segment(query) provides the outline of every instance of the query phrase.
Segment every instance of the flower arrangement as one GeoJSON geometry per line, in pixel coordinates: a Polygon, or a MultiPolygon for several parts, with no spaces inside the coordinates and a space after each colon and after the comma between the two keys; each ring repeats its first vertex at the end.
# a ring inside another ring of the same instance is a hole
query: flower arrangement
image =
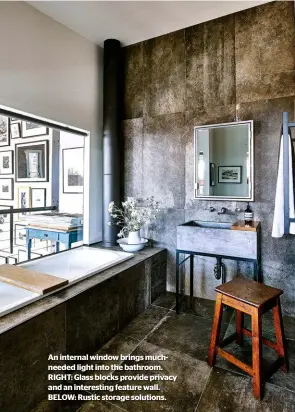
{"type": "Polygon", "coordinates": [[[108,209],[110,216],[115,220],[109,223],[109,225],[117,225],[122,227],[118,235],[120,238],[128,236],[130,232],[135,232],[140,230],[144,225],[149,223],[157,217],[156,215],[159,210],[159,202],[155,201],[153,197],[148,198],[144,201],[133,197],[127,197],[127,200],[125,202],[121,202],[121,207],[116,206],[113,201],[109,203],[108,209]]]}

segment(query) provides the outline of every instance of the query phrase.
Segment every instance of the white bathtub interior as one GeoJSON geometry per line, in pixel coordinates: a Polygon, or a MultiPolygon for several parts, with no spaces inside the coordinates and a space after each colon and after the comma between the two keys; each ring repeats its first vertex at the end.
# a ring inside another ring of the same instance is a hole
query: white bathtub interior
{"type": "MultiPolygon", "coordinates": [[[[21,263],[19,266],[50,275],[60,277],[68,280],[70,285],[100,272],[117,264],[132,258],[134,255],[130,253],[88,247],[84,246],[72,249],[58,254],[27,262],[21,263]]],[[[21,288],[9,285],[0,281],[0,317],[8,313],[20,308],[41,298],[44,296],[21,288]]]]}
{"type": "Polygon", "coordinates": [[[3,315],[19,308],[39,298],[39,294],[8,284],[4,282],[0,282],[0,316],[4,316],[3,315]]]}
{"type": "Polygon", "coordinates": [[[72,249],[62,253],[49,256],[44,258],[23,263],[20,266],[36,271],[63,278],[68,280],[70,285],[77,280],[81,280],[95,273],[131,258],[134,254],[94,248],[84,246],[74,249],[72,249]]]}

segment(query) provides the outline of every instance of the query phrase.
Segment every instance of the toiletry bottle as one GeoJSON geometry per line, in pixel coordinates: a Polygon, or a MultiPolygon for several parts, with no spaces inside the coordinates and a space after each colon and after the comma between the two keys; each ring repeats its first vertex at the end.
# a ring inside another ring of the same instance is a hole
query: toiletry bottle
{"type": "Polygon", "coordinates": [[[251,208],[250,207],[249,201],[245,210],[244,215],[245,225],[247,226],[251,226],[253,222],[253,212],[251,208]]]}

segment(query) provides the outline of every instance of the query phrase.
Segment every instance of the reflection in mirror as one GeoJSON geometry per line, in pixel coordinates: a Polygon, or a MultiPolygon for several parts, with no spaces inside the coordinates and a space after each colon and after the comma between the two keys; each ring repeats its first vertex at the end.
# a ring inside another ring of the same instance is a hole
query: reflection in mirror
{"type": "Polygon", "coordinates": [[[241,122],[195,127],[195,198],[213,199],[253,200],[253,121],[247,121],[241,122]]]}

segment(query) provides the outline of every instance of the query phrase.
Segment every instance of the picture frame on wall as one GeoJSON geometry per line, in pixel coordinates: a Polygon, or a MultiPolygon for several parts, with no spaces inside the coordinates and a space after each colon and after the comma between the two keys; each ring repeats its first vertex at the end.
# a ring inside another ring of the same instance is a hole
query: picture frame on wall
{"type": "Polygon", "coordinates": [[[14,228],[14,244],[17,246],[25,246],[26,244],[26,231],[25,229],[26,225],[24,224],[15,223],[14,228]]]}
{"type": "MultiPolygon", "coordinates": [[[[18,208],[30,208],[31,206],[31,187],[27,186],[23,186],[25,187],[19,187],[18,190],[18,208]]],[[[23,213],[19,213],[19,219],[23,218],[26,214],[26,212],[21,212],[23,213]]]]}
{"type": "Polygon", "coordinates": [[[14,200],[14,182],[12,178],[0,178],[0,200],[14,200]]]}
{"type": "Polygon", "coordinates": [[[84,147],[77,147],[75,148],[71,148],[63,149],[63,162],[62,166],[63,174],[63,194],[76,194],[83,193],[84,175],[84,147]]]}
{"type": "Polygon", "coordinates": [[[36,207],[45,207],[46,205],[46,189],[44,188],[31,188],[31,207],[35,208],[36,207]]]}
{"type": "Polygon", "coordinates": [[[10,144],[10,118],[2,115],[0,115],[0,147],[2,147],[9,146],[10,144]]]}
{"type": "Polygon", "coordinates": [[[242,181],[242,166],[219,166],[218,169],[218,183],[229,183],[240,184],[242,181]]]}
{"type": "Polygon", "coordinates": [[[47,139],[43,141],[40,141],[24,143],[20,143],[15,146],[15,166],[16,182],[48,182],[48,165],[49,161],[48,152],[48,148],[49,144],[47,139]]]}
{"type": "Polygon", "coordinates": [[[14,139],[21,138],[21,126],[19,122],[12,123],[11,121],[10,125],[10,129],[11,139],[14,139]]]}
{"type": "Polygon", "coordinates": [[[44,135],[48,135],[49,131],[49,129],[45,126],[43,126],[37,123],[30,121],[22,121],[21,132],[22,132],[22,136],[23,138],[30,137],[40,136],[44,135]]]}
{"type": "Polygon", "coordinates": [[[13,174],[14,172],[14,162],[13,151],[11,150],[7,151],[4,151],[0,152],[0,175],[4,175],[13,174]]]}

